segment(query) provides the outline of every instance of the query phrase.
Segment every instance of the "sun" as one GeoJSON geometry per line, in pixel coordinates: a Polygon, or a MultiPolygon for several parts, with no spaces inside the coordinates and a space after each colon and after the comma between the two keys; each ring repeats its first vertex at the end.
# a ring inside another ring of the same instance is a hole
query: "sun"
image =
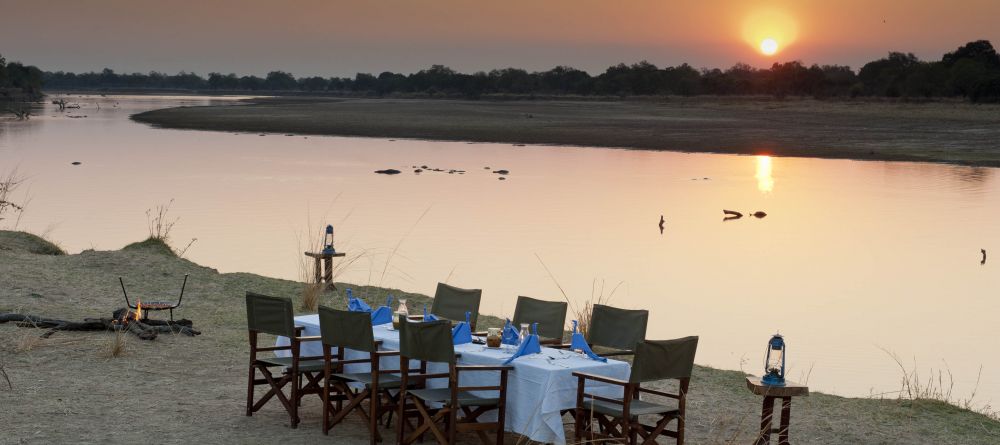
{"type": "Polygon", "coordinates": [[[797,20],[787,13],[781,10],[770,8],[765,8],[754,12],[745,17],[742,26],[742,36],[744,40],[755,53],[767,56],[772,56],[789,48],[797,42],[798,38],[799,28],[797,20]]]}
{"type": "Polygon", "coordinates": [[[764,38],[760,43],[760,49],[763,54],[768,55],[773,55],[777,52],[778,48],[778,44],[776,40],[772,38],[764,38]]]}

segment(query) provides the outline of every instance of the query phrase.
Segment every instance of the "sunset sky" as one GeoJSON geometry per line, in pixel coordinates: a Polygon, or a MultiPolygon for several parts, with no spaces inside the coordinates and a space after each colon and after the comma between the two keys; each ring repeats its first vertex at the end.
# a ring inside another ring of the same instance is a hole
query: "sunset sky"
{"type": "Polygon", "coordinates": [[[984,38],[1000,44],[1000,0],[912,0],[684,1],[508,0],[500,2],[447,0],[338,1],[334,0],[184,0],[158,1],[139,0],[29,1],[0,0],[0,55],[51,70],[87,71],[110,67],[118,71],[193,71],[204,75],[211,71],[261,75],[278,68],[297,75],[350,76],[357,72],[410,72],[441,63],[465,72],[512,66],[541,71],[562,64],[598,73],[614,63],[647,60],[662,67],[687,62],[697,67],[728,67],[739,61],[766,67],[774,61],[800,60],[809,63],[860,65],[894,50],[913,52],[924,59],[934,59],[968,41],[984,38]],[[763,38],[773,38],[779,47],[775,56],[765,57],[759,48],[763,38]]]}

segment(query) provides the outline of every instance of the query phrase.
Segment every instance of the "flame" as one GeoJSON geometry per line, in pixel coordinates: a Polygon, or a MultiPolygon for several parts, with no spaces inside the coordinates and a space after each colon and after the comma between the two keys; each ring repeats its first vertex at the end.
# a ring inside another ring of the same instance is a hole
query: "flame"
{"type": "Polygon", "coordinates": [[[142,308],[141,303],[141,299],[137,301],[136,311],[133,318],[136,322],[140,320],[140,315],[142,308]]]}

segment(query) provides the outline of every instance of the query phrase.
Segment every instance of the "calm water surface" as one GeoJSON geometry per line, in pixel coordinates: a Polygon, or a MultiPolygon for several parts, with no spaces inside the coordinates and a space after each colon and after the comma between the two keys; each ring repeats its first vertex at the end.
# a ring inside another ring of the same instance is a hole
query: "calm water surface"
{"type": "Polygon", "coordinates": [[[539,257],[572,300],[580,304],[603,286],[615,306],[651,309],[649,339],[701,335],[697,363],[758,373],[765,342],[777,329],[787,337],[791,378],[807,380],[814,389],[855,397],[898,390],[901,373],[885,348],[925,375],[932,369],[952,371],[956,397],[968,397],[983,367],[976,401],[1000,403],[1000,331],[995,320],[1000,309],[1000,187],[996,169],[909,163],[830,160],[401,140],[242,134],[155,129],[128,120],[131,113],[170,106],[207,104],[223,100],[193,97],[92,97],[72,98],[85,106],[66,117],[49,106],[28,122],[0,122],[0,172],[15,166],[30,177],[31,202],[21,228],[45,232],[73,253],[87,248],[116,249],[147,236],[145,209],[175,199],[171,214],[181,218],[172,234],[176,246],[197,238],[186,257],[224,272],[242,271],[298,280],[308,230],[331,221],[337,228],[337,249],[362,255],[339,279],[431,294],[437,281],[484,289],[483,312],[509,316],[518,294],[556,300],[563,298],[539,257]],[[723,209],[767,212],[767,218],[722,222],[723,209]],[[467,170],[466,174],[410,173],[410,165],[467,170]],[[485,166],[512,171],[506,181],[499,181],[485,166]],[[995,253],[995,259],[980,266],[980,247],[995,253]],[[405,171],[395,177],[371,173],[384,167],[405,171]],[[662,235],[656,225],[662,213],[667,221],[662,235]]]}

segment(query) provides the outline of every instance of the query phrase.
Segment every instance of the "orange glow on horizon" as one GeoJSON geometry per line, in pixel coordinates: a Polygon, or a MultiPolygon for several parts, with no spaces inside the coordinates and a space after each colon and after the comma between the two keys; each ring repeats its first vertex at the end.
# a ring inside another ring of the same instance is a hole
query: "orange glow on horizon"
{"type": "Polygon", "coordinates": [[[742,34],[744,41],[765,56],[771,56],[793,43],[798,38],[798,22],[790,15],[782,11],[774,9],[758,11],[747,16],[743,22],[742,34]]]}

